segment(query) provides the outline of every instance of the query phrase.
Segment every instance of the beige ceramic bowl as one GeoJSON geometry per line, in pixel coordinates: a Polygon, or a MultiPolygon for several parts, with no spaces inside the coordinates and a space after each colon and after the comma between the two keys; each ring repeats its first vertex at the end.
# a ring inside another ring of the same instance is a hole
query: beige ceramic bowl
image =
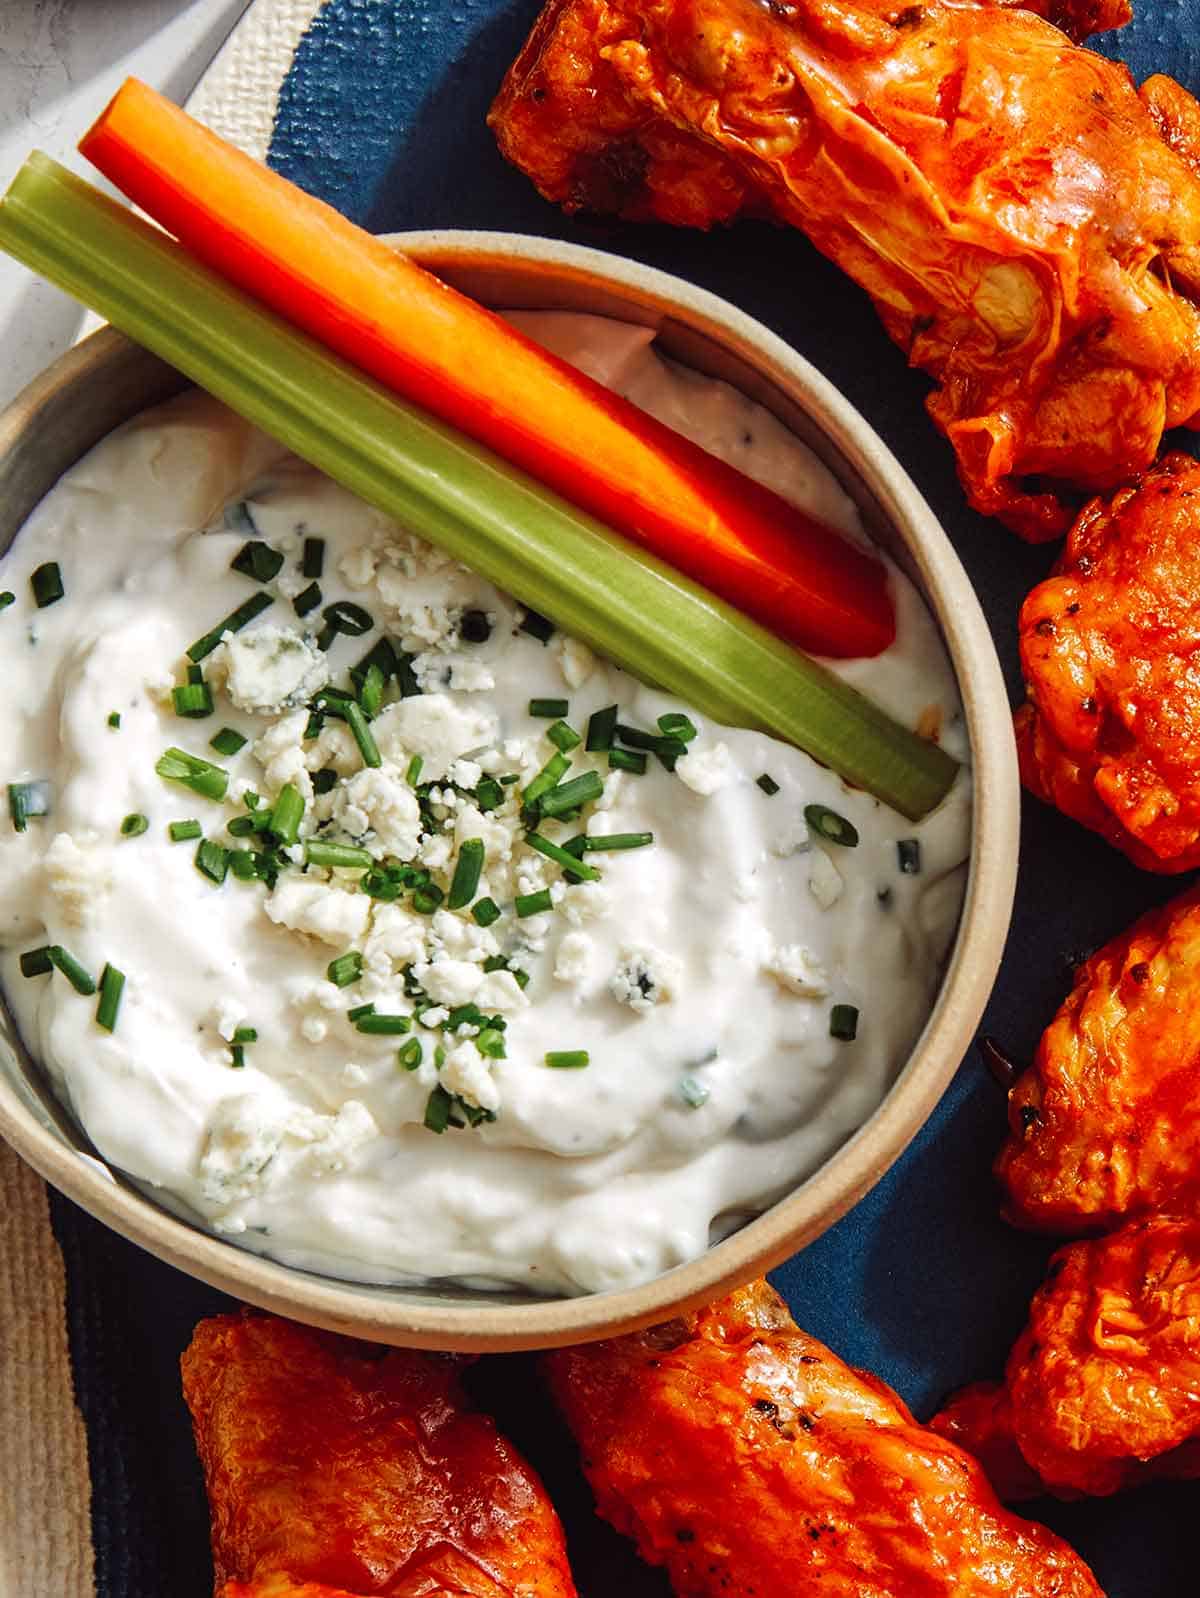
{"type": "MultiPolygon", "coordinates": [[[[909,569],[940,620],[965,705],[974,762],[975,807],[969,883],[962,919],[937,1003],[910,1060],[880,1107],[855,1136],[794,1193],[697,1259],[635,1289],[566,1299],[443,1288],[371,1287],[318,1276],[252,1255],[159,1208],[97,1159],[55,1099],[6,1015],[0,1023],[0,1132],[50,1182],[116,1231],[175,1266],[238,1298],[310,1323],[395,1345],[481,1351],[549,1346],[609,1335],[664,1319],[764,1272],[819,1235],[874,1185],[923,1125],[967,1049],[995,977],[1011,913],[1017,857],[1018,791],[1008,702],[991,638],[972,588],[944,533],[896,459],[840,394],[786,344],[729,304],[682,281],[609,255],[548,241],[498,234],[445,232],[403,236],[406,250],[457,286],[496,308],[555,308],[607,314],[656,327],[661,349],[699,370],[728,380],[773,411],[825,461],[858,504],[874,535],[909,569]]],[[[0,550],[5,549],[35,504],[88,448],[131,415],[184,386],[178,374],[107,328],[61,358],[0,417],[0,550]]]]}

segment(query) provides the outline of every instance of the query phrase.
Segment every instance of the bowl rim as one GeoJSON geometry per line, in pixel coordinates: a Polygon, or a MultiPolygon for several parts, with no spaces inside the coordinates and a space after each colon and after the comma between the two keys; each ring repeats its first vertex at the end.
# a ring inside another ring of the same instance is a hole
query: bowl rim
{"type": "MultiPolygon", "coordinates": [[[[848,400],[808,361],[768,328],[720,297],[670,274],[593,248],[533,236],[468,230],[431,230],[388,236],[423,265],[449,276],[519,272],[555,285],[618,298],[645,317],[684,327],[740,359],[803,411],[870,491],[899,534],[934,610],[958,678],[972,751],[974,800],[969,875],[958,931],[934,1008],[906,1063],[883,1100],[861,1128],[791,1194],[695,1259],[635,1287],[567,1298],[457,1303],[413,1296],[422,1290],[325,1278],[266,1258],[197,1228],[113,1177],[102,1163],[64,1144],[0,1075],[0,1133],[44,1178],[98,1219],[158,1257],[237,1299],[331,1330],[402,1346],[472,1352],[543,1348],[628,1332],[685,1312],[776,1266],[836,1221],[878,1181],[922,1128],[967,1051],[999,967],[1015,892],[1019,819],[1019,787],[1008,697],[991,634],[970,581],[945,532],[898,460],[848,400]]],[[[105,327],[59,358],[0,415],[0,454],[24,434],[55,394],[128,349],[129,341],[105,327]]]]}

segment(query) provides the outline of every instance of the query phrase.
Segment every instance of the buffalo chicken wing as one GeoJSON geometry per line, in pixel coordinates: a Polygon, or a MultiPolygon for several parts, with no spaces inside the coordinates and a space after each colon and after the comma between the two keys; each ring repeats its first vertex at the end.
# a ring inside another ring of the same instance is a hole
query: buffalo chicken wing
{"type": "Polygon", "coordinates": [[[1100,1589],[1080,1559],[1052,1534],[1001,1509],[976,1462],[921,1427],[884,1383],[850,1368],[798,1329],[774,1290],[761,1281],[693,1315],[640,1334],[549,1354],[546,1363],[552,1388],[577,1439],[602,1514],[635,1540],[647,1561],[665,1566],[678,1593],[689,1598],[898,1598],[1099,1598],[1100,1589]]]}
{"type": "Polygon", "coordinates": [[[1047,16],[1081,33],[1126,20],[1124,0],[1018,7],[960,0],[550,0],[493,106],[490,120],[504,155],[528,174],[546,197],[566,206],[705,227],[750,212],[796,226],[872,296],[889,335],[937,383],[927,408],[955,449],[960,476],[973,505],[1034,540],[1065,532],[1079,494],[1115,487],[1151,465],[1165,428],[1197,422],[1200,402],[1200,108],[1176,83],[1156,78],[1139,95],[1125,68],[1075,45],[1047,16]]]}

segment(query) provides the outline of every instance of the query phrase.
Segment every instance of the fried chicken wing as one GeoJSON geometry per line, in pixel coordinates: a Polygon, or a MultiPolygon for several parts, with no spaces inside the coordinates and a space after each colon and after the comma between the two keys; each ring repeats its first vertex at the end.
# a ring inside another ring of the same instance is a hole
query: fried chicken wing
{"type": "Polygon", "coordinates": [[[414,1352],[377,1349],[271,1317],[230,1315],[201,1322],[182,1360],[183,1379],[210,1500],[218,1598],[556,1598],[575,1598],[560,1523],[537,1477],[487,1418],[468,1408],[452,1360],[414,1352]]]}
{"type": "Polygon", "coordinates": [[[694,1315],[637,1335],[550,1354],[545,1360],[551,1386],[579,1443],[601,1513],[636,1541],[644,1558],[666,1568],[677,1592],[687,1598],[805,1598],[951,1598],[1080,1598],[1101,1592],[1083,1563],[1054,1535],[1001,1509],[974,1460],[917,1425],[899,1399],[879,1380],[849,1368],[796,1327],[779,1296],[761,1281],[694,1315]]]}
{"type": "Polygon", "coordinates": [[[1071,43],[1047,16],[1084,31],[1125,20],[1124,0],[1021,8],[962,0],[551,0],[503,86],[489,118],[503,152],[548,198],[566,206],[703,226],[757,211],[797,227],[872,295],[888,333],[937,384],[927,408],[952,445],[970,502],[1031,539],[1051,538],[1067,529],[1079,492],[1113,488],[1151,465],[1166,427],[1200,423],[1200,108],[1177,84],[1155,78],[1142,98],[1125,69],[1071,43]]]}
{"type": "Polygon", "coordinates": [[[1005,1190],[1007,1216],[1021,1225],[1071,1236],[1107,1229],[1132,1216],[1200,1199],[1200,889],[1195,888],[1167,905],[1148,913],[1077,968],[1074,987],[1041,1039],[1032,1067],[1015,1084],[1009,1098],[1009,1135],[996,1162],[996,1173],[1005,1190]]]}
{"type": "Polygon", "coordinates": [[[958,1394],[931,1423],[935,1431],[978,1455],[1001,1496],[1017,1498],[1048,1490],[1060,1496],[1106,1495],[1153,1477],[1200,1477],[1200,1221],[1157,1214],[1134,1222],[1105,1238],[1069,1245],[1054,1255],[1046,1282],[1034,1298],[1027,1326],[1011,1352],[1003,1384],[979,1384],[958,1394]]]}
{"type": "Polygon", "coordinates": [[[1200,678],[1195,665],[1200,638],[1200,465],[1188,455],[1169,453],[1134,486],[1089,504],[1074,524],[1053,575],[1029,594],[1019,618],[1021,658],[1029,699],[1015,720],[1022,777],[1029,790],[1106,838],[1143,869],[1172,874],[1200,866],[1200,678]]]}

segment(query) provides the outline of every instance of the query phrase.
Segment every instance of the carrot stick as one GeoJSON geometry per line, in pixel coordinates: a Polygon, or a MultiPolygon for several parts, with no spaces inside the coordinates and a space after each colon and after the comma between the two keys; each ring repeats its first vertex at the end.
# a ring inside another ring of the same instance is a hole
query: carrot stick
{"type": "Polygon", "coordinates": [[[220,138],[141,82],[129,78],[79,147],[98,169],[196,256],[384,385],[468,434],[801,648],[838,657],[876,655],[894,639],[895,625],[885,568],[839,535],[535,345],[499,318],[220,138]]]}

